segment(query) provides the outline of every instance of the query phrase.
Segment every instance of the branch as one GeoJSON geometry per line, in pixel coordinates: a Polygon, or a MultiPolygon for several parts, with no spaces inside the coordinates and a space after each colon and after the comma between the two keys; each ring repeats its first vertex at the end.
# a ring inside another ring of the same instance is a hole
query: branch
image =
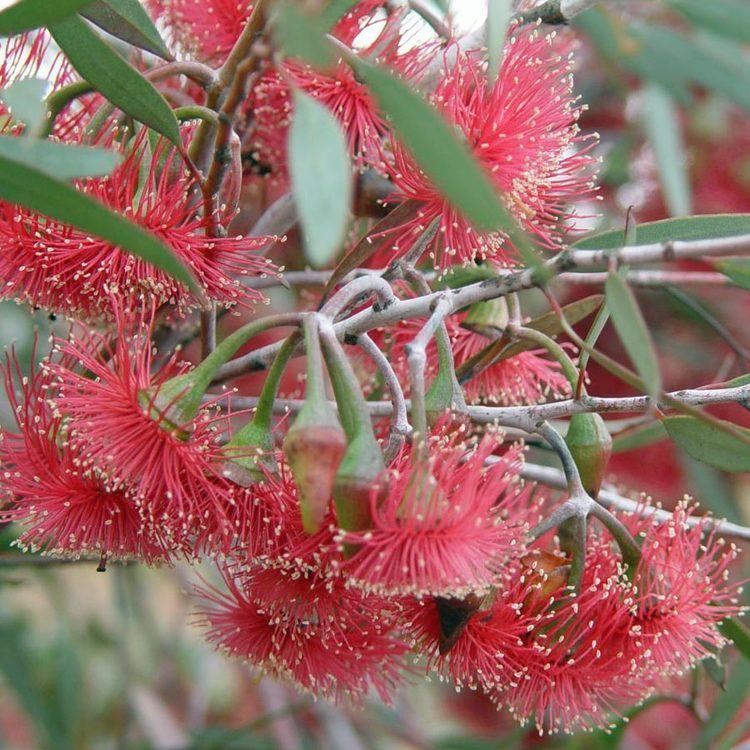
{"type": "MultiPolygon", "coordinates": [[[[415,298],[396,302],[384,310],[372,308],[360,312],[334,325],[339,340],[351,339],[374,328],[386,327],[407,319],[429,317],[438,298],[448,296],[451,308],[448,314],[458,311],[475,303],[504,296],[512,293],[539,286],[551,275],[556,276],[568,271],[581,268],[606,268],[615,265],[669,262],[682,259],[750,253],[750,235],[739,235],[735,237],[687,241],[672,241],[611,249],[582,250],[578,249],[563,251],[543,264],[541,271],[531,268],[507,273],[456,289],[438,291],[415,298]]],[[[219,371],[216,382],[222,382],[242,374],[250,369],[261,370],[269,365],[279,348],[277,344],[261,348],[228,363],[219,371]]]]}
{"type": "MultiPolygon", "coordinates": [[[[652,407],[650,396],[642,396],[615,398],[586,396],[579,400],[571,399],[545,404],[522,406],[494,407],[479,405],[467,405],[468,413],[473,421],[481,423],[495,423],[499,425],[529,431],[530,426],[548,420],[567,418],[579,413],[637,413],[650,411],[652,407]]],[[[687,389],[664,394],[664,400],[658,404],[661,411],[669,410],[669,400],[692,406],[702,406],[724,403],[739,403],[750,401],[750,384],[731,388],[711,389],[687,389]]],[[[389,401],[371,401],[368,406],[373,417],[391,416],[393,408],[389,401]]],[[[303,400],[277,400],[276,409],[279,413],[298,410],[304,404],[303,400]]],[[[258,400],[254,397],[232,396],[232,405],[238,409],[253,408],[258,400]]],[[[411,409],[410,401],[406,400],[407,407],[411,409]]]]}
{"type": "MultiPolygon", "coordinates": [[[[605,507],[626,512],[640,512],[647,516],[654,516],[661,521],[666,521],[672,519],[672,512],[650,506],[644,506],[643,503],[620,495],[612,490],[603,488],[599,493],[598,502],[605,507]]],[[[701,517],[691,516],[686,519],[686,524],[691,528],[699,526],[714,527],[725,536],[750,542],[750,528],[711,517],[701,517]]],[[[564,474],[560,471],[553,468],[526,463],[521,472],[524,478],[558,489],[565,490],[567,486],[564,474]]]]}

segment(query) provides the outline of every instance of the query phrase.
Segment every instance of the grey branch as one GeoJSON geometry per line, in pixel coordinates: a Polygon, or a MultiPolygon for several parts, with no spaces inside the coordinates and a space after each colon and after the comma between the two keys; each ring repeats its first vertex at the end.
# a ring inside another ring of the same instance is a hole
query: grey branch
{"type": "MultiPolygon", "coordinates": [[[[640,510],[647,515],[654,515],[658,520],[665,521],[673,517],[671,512],[651,506],[644,506],[642,502],[625,497],[610,489],[604,488],[599,493],[598,502],[609,509],[630,512],[640,510]]],[[[686,521],[689,527],[704,526],[708,529],[716,527],[719,533],[725,536],[750,542],[750,528],[733,523],[711,517],[690,516],[686,521]]],[[[522,470],[523,478],[565,491],[567,484],[563,472],[553,468],[527,463],[522,470]]]]}
{"type": "MultiPolygon", "coordinates": [[[[586,396],[579,400],[572,399],[537,405],[498,407],[467,405],[469,417],[474,421],[482,423],[496,423],[501,426],[519,429],[526,432],[533,431],[535,425],[549,420],[566,418],[578,413],[632,413],[649,411],[652,402],[648,396],[615,398],[586,396]]],[[[696,406],[724,403],[739,403],[750,401],[750,384],[736,387],[716,389],[694,389],[675,391],[666,395],[670,398],[685,404],[696,406]]],[[[392,415],[393,407],[390,401],[372,401],[368,406],[373,417],[385,417],[392,415]]],[[[276,399],[275,408],[279,413],[298,410],[303,406],[304,400],[294,400],[276,399]]],[[[257,404],[257,397],[232,396],[233,407],[237,409],[251,409],[257,404]]],[[[668,410],[668,405],[664,404],[660,408],[668,410]]],[[[411,409],[410,401],[406,400],[407,407],[411,409]]]]}
{"type": "MultiPolygon", "coordinates": [[[[544,263],[544,269],[554,276],[573,270],[607,268],[613,263],[617,265],[650,264],[692,258],[750,253],[750,235],[739,235],[734,237],[687,241],[674,241],[616,248],[591,250],[571,249],[560,253],[544,263]]],[[[339,339],[351,338],[375,328],[385,327],[407,319],[429,317],[436,301],[446,293],[442,290],[397,302],[384,309],[366,309],[335,324],[335,332],[339,339]]],[[[496,298],[537,286],[545,275],[532,267],[519,271],[515,271],[449,291],[450,313],[456,312],[477,302],[496,298]]],[[[253,370],[262,370],[270,364],[279,348],[278,343],[259,349],[225,364],[218,373],[217,382],[221,382],[253,370]]]]}

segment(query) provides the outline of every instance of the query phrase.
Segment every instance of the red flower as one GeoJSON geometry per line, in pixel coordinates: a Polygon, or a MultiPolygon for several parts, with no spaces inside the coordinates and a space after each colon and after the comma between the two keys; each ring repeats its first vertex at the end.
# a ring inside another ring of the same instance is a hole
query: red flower
{"type": "Polygon", "coordinates": [[[239,573],[226,569],[222,570],[227,592],[208,586],[197,590],[204,602],[197,614],[208,627],[208,640],[234,656],[245,660],[272,676],[292,681],[299,689],[332,699],[362,699],[372,684],[383,699],[387,699],[400,678],[401,660],[407,647],[392,635],[394,617],[391,606],[375,598],[362,597],[351,591],[337,591],[336,603],[328,601],[325,611],[338,607],[335,617],[319,619],[315,599],[330,596],[324,586],[314,588],[314,593],[305,598],[308,608],[300,610],[299,601],[294,597],[290,609],[274,606],[269,610],[264,603],[267,599],[264,582],[260,579],[260,602],[256,585],[256,572],[239,573]]]}
{"type": "MultiPolygon", "coordinates": [[[[350,155],[359,170],[370,166],[385,172],[387,157],[383,150],[389,127],[367,87],[358,80],[350,65],[340,60],[330,69],[321,71],[296,61],[288,61],[280,71],[270,71],[263,75],[251,92],[247,106],[253,117],[248,137],[256,159],[263,167],[270,169],[275,177],[287,179],[287,159],[286,146],[293,110],[290,84],[300,89],[327,107],[337,118],[345,135],[350,155]]],[[[405,79],[415,82],[437,49],[431,42],[403,49],[401,43],[409,33],[408,23],[404,29],[402,12],[379,13],[385,4],[384,0],[370,0],[356,4],[335,26],[332,33],[339,41],[365,57],[377,57],[378,61],[389,66],[405,79]],[[365,32],[376,37],[360,49],[354,43],[365,32]]]]}
{"type": "Polygon", "coordinates": [[[107,481],[99,472],[85,468],[67,438],[63,419],[53,413],[48,401],[51,392],[49,376],[39,370],[28,378],[22,378],[17,361],[7,356],[3,370],[6,396],[13,411],[18,432],[3,431],[0,436],[0,460],[3,470],[0,486],[7,497],[8,505],[0,513],[0,522],[17,522],[26,528],[18,540],[21,547],[42,548],[49,552],[73,554],[96,553],[106,557],[137,557],[149,562],[164,556],[164,550],[144,534],[144,527],[134,497],[123,488],[107,481]],[[14,387],[14,379],[22,384],[19,400],[14,387]]]}
{"type": "MultiPolygon", "coordinates": [[[[431,100],[466,139],[471,150],[493,182],[513,216],[544,248],[559,249],[564,224],[575,215],[565,206],[571,201],[591,194],[594,186],[590,175],[593,158],[586,153],[591,147],[579,148],[586,139],[580,136],[576,122],[580,113],[573,96],[570,62],[555,52],[552,35],[542,36],[538,30],[513,32],[506,45],[503,63],[496,82],[489,86],[479,55],[458,52],[454,62],[445,61],[444,72],[431,100]]],[[[413,219],[396,231],[393,254],[373,262],[389,261],[405,252],[434,219],[439,218],[439,231],[429,251],[437,268],[444,269],[455,262],[462,263],[482,257],[503,265],[516,263],[516,252],[502,232],[480,232],[444,198],[401,144],[395,143],[392,177],[402,198],[419,201],[419,210],[413,219]]]]}
{"type": "Polygon", "coordinates": [[[728,580],[730,566],[739,552],[734,545],[725,545],[714,530],[707,533],[701,526],[689,527],[686,522],[693,510],[685,501],[678,505],[671,520],[656,524],[644,516],[631,516],[627,521],[643,535],[642,556],[633,581],[635,605],[635,635],[639,648],[643,651],[644,668],[658,674],[682,673],[696,662],[708,656],[726,642],[716,627],[725,619],[738,614],[742,610],[738,598],[741,588],[728,580]]]}
{"type": "Polygon", "coordinates": [[[230,51],[240,34],[252,11],[252,4],[247,0],[148,0],[148,6],[155,18],[164,22],[170,37],[177,47],[208,62],[221,63],[230,51]]]}
{"type": "Polygon", "coordinates": [[[193,545],[192,536],[201,533],[209,523],[213,529],[229,503],[226,493],[227,486],[217,475],[220,453],[214,415],[207,407],[201,408],[195,417],[186,421],[176,415],[175,398],[165,404],[160,403],[160,390],[176,369],[169,365],[152,376],[151,326],[148,322],[137,323],[126,315],[117,319],[117,332],[111,339],[97,334],[84,335],[59,344],[66,359],[48,366],[58,385],[53,400],[56,411],[64,420],[71,444],[80,455],[80,464],[88,470],[102,472],[109,480],[134,492],[147,525],[148,534],[189,551],[193,545]]]}
{"type": "Polygon", "coordinates": [[[514,448],[501,460],[487,467],[484,462],[497,448],[497,437],[488,435],[474,448],[447,445],[444,438],[432,440],[430,456],[424,463],[415,461],[408,451],[403,452],[390,466],[388,495],[381,501],[373,491],[371,510],[374,528],[363,533],[344,533],[343,541],[361,546],[342,570],[351,583],[376,592],[446,595],[457,595],[487,588],[496,578],[500,566],[511,554],[520,553],[525,526],[512,514],[516,508],[527,505],[522,497],[527,491],[519,482],[520,452],[514,448]]]}
{"type": "MultiPolygon", "coordinates": [[[[125,307],[139,307],[146,298],[158,305],[170,303],[183,310],[196,305],[196,301],[186,287],[149,263],[103,240],[25,209],[0,202],[0,274],[6,295],[31,304],[85,319],[96,319],[104,315],[111,316],[112,294],[125,307]]],[[[240,284],[235,277],[273,272],[273,265],[254,253],[271,239],[263,237],[211,238],[205,235],[206,219],[196,218],[196,208],[190,196],[195,185],[192,178],[179,174],[173,151],[166,155],[162,146],[151,155],[146,148],[144,138],[139,138],[121,165],[109,177],[79,181],[79,188],[112,209],[127,216],[162,239],[182,262],[193,271],[208,298],[227,305],[237,302],[250,305],[263,299],[261,294],[240,284]]]]}

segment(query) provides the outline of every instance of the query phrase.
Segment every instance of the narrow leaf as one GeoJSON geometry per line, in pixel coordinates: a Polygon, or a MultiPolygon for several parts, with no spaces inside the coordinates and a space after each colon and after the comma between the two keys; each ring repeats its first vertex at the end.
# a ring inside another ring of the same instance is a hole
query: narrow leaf
{"type": "Polygon", "coordinates": [[[644,382],[649,394],[653,397],[657,397],[661,390],[661,378],[656,353],[646,324],[634,295],[620,273],[613,273],[608,276],[605,288],[607,304],[615,328],[631,360],[644,382]]]}
{"type": "Polygon", "coordinates": [[[707,2],[703,0],[669,0],[671,6],[694,24],[703,28],[724,36],[743,42],[750,43],[750,7],[745,0],[721,0],[721,2],[707,2]]]}
{"type": "Polygon", "coordinates": [[[412,200],[407,200],[392,211],[383,219],[346,254],[336,266],[323,294],[323,299],[327,298],[331,292],[346,275],[356,269],[363,266],[368,259],[382,248],[392,242],[390,231],[399,226],[407,219],[411,217],[419,209],[419,202],[412,200]]]}
{"type": "MultiPolygon", "coordinates": [[[[538,345],[526,339],[510,343],[504,337],[491,343],[484,349],[461,364],[455,371],[460,383],[464,383],[497,362],[508,359],[522,352],[537,348],[538,345]]],[[[603,295],[593,295],[564,306],[563,311],[569,323],[574,325],[587,317],[600,308],[604,300],[603,295]]],[[[528,322],[525,326],[541,332],[549,336],[555,336],[563,331],[561,321],[555,312],[550,312],[528,322]]]]}
{"type": "Polygon", "coordinates": [[[294,96],[295,108],[289,139],[290,171],[294,198],[301,219],[307,260],[315,267],[327,266],[336,255],[343,242],[349,221],[352,196],[352,172],[344,136],[336,119],[324,106],[305,94],[295,90],[294,96]]]}
{"type": "MultiPolygon", "coordinates": [[[[726,431],[714,425],[691,416],[671,416],[663,419],[663,424],[673,441],[695,459],[725,471],[734,472],[750,471],[750,447],[726,431]]],[[[750,430],[738,427],[729,423],[724,423],[740,433],[750,438],[750,430]]]]}
{"type": "MultiPolygon", "coordinates": [[[[637,241],[638,245],[681,240],[694,240],[729,237],[746,234],[750,234],[750,214],[718,214],[692,216],[637,224],[637,241]]],[[[612,230],[587,237],[576,242],[573,246],[577,249],[616,249],[625,245],[624,233],[620,230],[612,230]]]]}
{"type": "Polygon", "coordinates": [[[68,184],[50,177],[40,170],[0,154],[0,199],[22,206],[71,225],[104,239],[140,257],[170,274],[176,279],[195,289],[196,285],[192,276],[166,245],[152,235],[68,184]]]}
{"type": "Polygon", "coordinates": [[[91,3],[91,0],[20,0],[0,12],[0,36],[10,36],[51,24],[71,16],[91,3]]]}
{"type": "Polygon", "coordinates": [[[713,265],[722,273],[743,289],[750,290],[750,259],[728,258],[726,259],[720,259],[713,261],[713,265]]]}
{"type": "Polygon", "coordinates": [[[10,110],[13,119],[24,123],[28,126],[26,133],[37,133],[46,117],[47,112],[44,100],[50,85],[48,81],[38,78],[24,78],[15,82],[0,92],[0,97],[10,110]]]}
{"type": "Polygon", "coordinates": [[[324,68],[331,64],[334,60],[333,50],[330,44],[326,41],[325,36],[330,27],[323,16],[310,14],[305,12],[289,1],[280,5],[274,17],[274,32],[277,39],[286,55],[302,59],[317,67],[324,68]]]}
{"type": "Polygon", "coordinates": [[[109,174],[121,159],[117,153],[100,148],[93,148],[44,140],[40,140],[10,136],[0,136],[0,156],[40,171],[55,179],[65,181],[73,178],[103,176],[109,174]]]}
{"type": "Polygon", "coordinates": [[[730,618],[725,620],[719,625],[719,629],[726,638],[730,639],[741,654],[750,662],[750,629],[743,622],[736,618],[730,618]]]}
{"type": "Polygon", "coordinates": [[[643,89],[642,117],[645,133],[653,148],[664,198],[670,215],[675,216],[685,216],[690,214],[692,201],[686,153],[679,113],[674,101],[664,89],[651,83],[643,89]]]}
{"type": "Polygon", "coordinates": [[[396,131],[428,177],[432,180],[446,198],[481,230],[502,230],[509,234],[519,249],[531,250],[531,244],[501,201],[494,185],[464,143],[458,140],[454,128],[431,105],[404,82],[383,69],[361,60],[356,64],[357,71],[364,80],[377,100],[381,109],[388,115],[396,131]]]}
{"type": "Polygon", "coordinates": [[[496,79],[502,63],[505,39],[512,12],[512,3],[508,0],[489,0],[488,6],[487,25],[488,55],[488,81],[492,84],[496,79]]]}
{"type": "Polygon", "coordinates": [[[622,434],[618,434],[613,440],[613,452],[618,453],[638,449],[652,444],[666,438],[667,434],[664,427],[661,422],[656,421],[648,424],[639,426],[622,434]]]}
{"type": "Polygon", "coordinates": [[[164,59],[171,60],[172,56],[148,14],[138,0],[97,0],[86,7],[80,14],[99,27],[113,36],[134,46],[152,53],[164,59]]]}
{"type": "Polygon", "coordinates": [[[713,706],[710,715],[702,728],[696,744],[696,750],[707,750],[712,746],[712,742],[727,729],[739,712],[750,690],[750,662],[744,659],[735,662],[727,684],[726,691],[720,694],[713,706]]]}
{"type": "Polygon", "coordinates": [[[343,17],[357,4],[358,0],[331,0],[321,14],[326,27],[329,29],[343,17]]]}
{"type": "Polygon", "coordinates": [[[128,63],[80,17],[76,16],[50,26],[50,32],[77,72],[112,103],[134,118],[166,137],[178,147],[182,147],[178,122],[173,112],[164,98],[147,79],[128,63]]]}

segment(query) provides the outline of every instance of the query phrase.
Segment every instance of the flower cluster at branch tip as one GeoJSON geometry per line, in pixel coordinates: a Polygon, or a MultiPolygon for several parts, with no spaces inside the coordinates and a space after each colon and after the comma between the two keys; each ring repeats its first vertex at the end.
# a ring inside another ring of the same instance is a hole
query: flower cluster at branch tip
{"type": "MultiPolygon", "coordinates": [[[[4,297],[66,317],[52,338],[50,354],[33,358],[30,375],[12,352],[0,365],[13,423],[0,433],[0,523],[16,523],[23,550],[110,561],[133,558],[152,565],[209,560],[221,581],[197,585],[197,620],[215,647],[315,696],[361,703],[373,689],[386,702],[419,673],[482,692],[521,721],[551,732],[603,726],[725,643],[718,625],[743,610],[729,572],[738,550],[690,520],[694,508],[685,500],[668,521],[657,521],[648,505],[587,526],[573,546],[562,523],[558,535],[535,533],[552,512],[553,497],[523,478],[527,434],[471,424],[463,400],[524,408],[571,395],[572,344],[556,345],[539,325],[535,332],[546,348],[514,336],[527,321],[517,301],[487,300],[458,311],[443,281],[462,264],[485,278],[520,258],[505,232],[478,230],[432,183],[345,57],[350,53],[384,66],[426,98],[467,145],[516,222],[546,251],[559,251],[576,216],[575,202],[593,195],[594,136],[581,134],[565,40],[511,25],[497,79],[490,81],[485,50],[463,49],[461,40],[430,37],[407,3],[366,0],[349,8],[330,33],[348,52],[325,70],[281,55],[271,34],[262,33],[272,53],[251,51],[245,90],[236,109],[181,128],[182,146],[169,143],[89,91],[64,103],[48,125],[54,141],[107,148],[119,159],[111,174],[73,179],[77,191],[155,236],[196,280],[189,288],[147,258],[39,211],[0,200],[0,290],[4,297]],[[345,279],[323,294],[273,300],[282,312],[261,318],[262,287],[285,283],[272,230],[257,237],[246,231],[289,184],[287,141],[297,89],[329,108],[344,132],[355,181],[372,172],[389,187],[380,202],[385,225],[357,215],[342,253],[372,243],[376,251],[358,264],[389,270],[357,277],[366,281],[339,310],[331,300],[345,279]],[[362,315],[363,290],[374,315],[400,304],[417,311],[380,330],[371,325],[367,360],[349,356],[359,336],[337,334],[342,319],[362,315]],[[235,388],[218,391],[230,360],[249,342],[260,389],[238,380],[235,388]],[[307,411],[325,419],[295,425],[276,400],[303,390],[307,411]],[[221,205],[223,171],[244,177],[239,207],[221,205]],[[211,134],[211,120],[232,125],[242,149],[223,148],[211,134]],[[307,355],[308,379],[292,393],[285,380],[297,355],[307,355]],[[393,421],[371,423],[387,391],[393,404],[393,421]],[[268,351],[255,342],[272,328],[284,330],[268,351]],[[417,308],[435,278],[435,300],[417,308]],[[301,461],[292,453],[312,446],[318,453],[301,461]],[[219,176],[214,195],[204,195],[211,174],[219,176]],[[251,414],[237,398],[257,398],[251,414]]],[[[222,66],[245,29],[254,4],[237,0],[149,0],[147,5],[182,63],[222,66]]],[[[49,36],[40,32],[4,41],[0,87],[40,73],[49,54],[49,36]]],[[[201,111],[215,92],[156,79],[167,101],[201,111]]],[[[78,80],[63,56],[51,63],[55,87],[78,80]]],[[[8,118],[3,133],[25,139],[24,127],[8,118]]],[[[138,55],[135,68],[161,64],[138,55]]]]}

